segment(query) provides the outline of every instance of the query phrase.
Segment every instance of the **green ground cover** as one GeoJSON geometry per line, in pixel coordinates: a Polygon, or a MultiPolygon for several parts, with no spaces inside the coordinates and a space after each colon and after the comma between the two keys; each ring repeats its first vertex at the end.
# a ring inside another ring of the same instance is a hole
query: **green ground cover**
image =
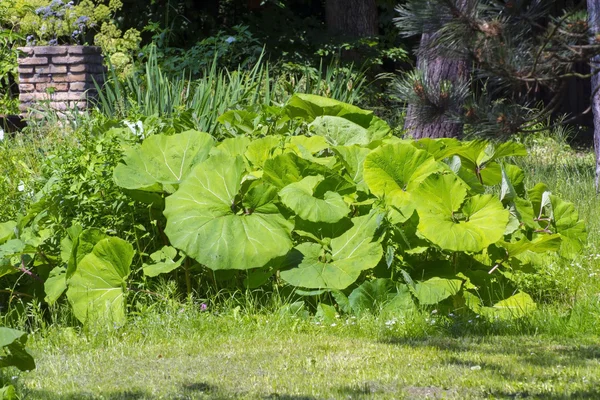
{"type": "Polygon", "coordinates": [[[436,319],[417,317],[412,320],[397,321],[368,318],[343,320],[325,325],[290,316],[270,315],[240,315],[236,312],[219,315],[174,309],[169,311],[155,312],[136,319],[124,329],[108,333],[89,332],[79,335],[75,330],[54,327],[33,338],[30,348],[37,361],[37,369],[16,379],[19,390],[26,399],[207,399],[211,398],[284,399],[345,399],[368,398],[380,399],[467,398],[536,398],[543,399],[598,398],[600,381],[600,345],[595,335],[582,335],[572,338],[549,335],[493,335],[477,333],[453,337],[430,323],[436,319]]]}

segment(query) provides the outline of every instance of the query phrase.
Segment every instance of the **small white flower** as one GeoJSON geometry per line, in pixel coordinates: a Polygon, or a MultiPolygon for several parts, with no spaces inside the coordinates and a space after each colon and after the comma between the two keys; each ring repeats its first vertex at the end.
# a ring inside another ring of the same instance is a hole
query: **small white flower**
{"type": "Polygon", "coordinates": [[[0,128],[0,141],[4,140],[4,130],[0,128]]]}
{"type": "Polygon", "coordinates": [[[18,185],[17,188],[17,189],[19,192],[23,192],[25,189],[25,185],[23,181],[21,180],[18,185]]]}
{"type": "Polygon", "coordinates": [[[142,121],[138,121],[134,123],[130,121],[126,120],[122,121],[125,125],[129,127],[133,134],[143,139],[145,138],[144,134],[144,130],[142,121]]]}
{"type": "Polygon", "coordinates": [[[338,325],[336,323],[332,323],[331,326],[332,327],[334,327],[338,325]]]}
{"type": "Polygon", "coordinates": [[[226,39],[224,40],[229,44],[230,44],[236,41],[236,38],[232,36],[230,36],[226,39]]]}

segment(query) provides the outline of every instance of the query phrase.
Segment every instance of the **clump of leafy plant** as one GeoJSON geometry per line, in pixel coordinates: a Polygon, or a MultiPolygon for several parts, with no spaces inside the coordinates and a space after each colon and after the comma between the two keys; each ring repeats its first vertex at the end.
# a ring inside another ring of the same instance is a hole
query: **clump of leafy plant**
{"type": "MultiPolygon", "coordinates": [[[[25,346],[27,339],[27,334],[21,331],[5,327],[0,327],[0,368],[4,368],[13,366],[22,371],[29,371],[35,369],[35,362],[32,356],[26,351],[25,346]]],[[[12,385],[6,385],[0,388],[0,398],[8,400],[12,400],[17,398],[15,390],[12,385]]]]}
{"type": "MultiPolygon", "coordinates": [[[[445,302],[454,309],[466,308],[493,319],[523,314],[536,307],[530,297],[511,284],[511,271],[542,266],[547,253],[557,253],[564,258],[576,256],[586,239],[585,228],[573,205],[551,194],[542,183],[528,190],[524,186],[524,171],[508,162],[506,158],[526,155],[525,147],[516,143],[495,144],[484,141],[460,142],[454,139],[406,141],[391,137],[389,126],[369,112],[333,100],[309,95],[295,95],[284,108],[288,118],[305,120],[309,136],[267,136],[252,140],[243,136],[227,139],[214,147],[207,141],[199,159],[192,150],[188,159],[165,157],[176,164],[150,161],[159,154],[165,155],[174,147],[164,139],[161,151],[146,147],[132,150],[115,172],[116,183],[129,189],[165,194],[166,234],[174,247],[212,270],[244,270],[247,284],[259,285],[275,274],[285,282],[313,294],[331,292],[343,303],[344,293],[375,278],[390,280],[398,298],[395,302],[404,305],[416,300],[419,304],[430,305],[445,302]],[[136,186],[124,184],[150,170],[145,166],[181,173],[165,181],[157,171],[136,186]],[[506,293],[492,293],[489,284],[494,279],[505,281],[506,293]]],[[[184,136],[169,141],[194,143],[184,136]]]]}
{"type": "MultiPolygon", "coordinates": [[[[244,110],[235,110],[219,119],[234,136],[220,141],[202,131],[166,129],[164,133],[138,132],[138,127],[109,129],[107,137],[119,138],[124,152],[115,151],[101,169],[106,189],[117,190],[113,206],[94,199],[92,204],[114,209],[101,218],[81,219],[79,210],[61,225],[60,202],[49,201],[53,188],[67,181],[63,178],[50,179],[26,215],[0,225],[0,252],[3,276],[28,275],[36,294],[51,304],[64,294],[80,322],[124,324],[128,291],[159,275],[176,280],[182,273],[189,296],[201,287],[198,280],[211,275],[215,285],[224,278],[250,289],[270,284],[293,288],[298,296],[319,296],[321,312],[330,312],[333,303],[342,311],[356,313],[383,308],[393,312],[430,305],[458,312],[477,313],[491,320],[525,315],[536,307],[531,297],[520,290],[512,274],[518,270],[534,271],[554,257],[572,258],[580,252],[586,240],[585,227],[573,205],[552,194],[543,183],[526,189],[524,171],[510,163],[510,158],[527,155],[522,144],[446,139],[403,140],[392,136],[390,127],[370,111],[323,97],[299,94],[291,98],[284,107],[268,109],[273,120],[268,130],[255,129],[244,110]],[[131,198],[129,205],[154,215],[149,225],[136,224],[135,212],[126,213],[135,229],[107,231],[106,224],[122,209],[125,195],[131,198]],[[145,231],[148,247],[142,246],[137,230],[145,231]],[[135,248],[122,238],[135,242],[135,248]],[[112,174],[113,185],[106,184],[112,174]]],[[[77,172],[85,177],[104,151],[100,142],[82,155],[88,166],[77,172]]],[[[75,177],[73,184],[88,182],[75,177]]],[[[83,206],[75,201],[69,209],[83,206]]],[[[65,186],[57,194],[68,192],[65,186]]]]}

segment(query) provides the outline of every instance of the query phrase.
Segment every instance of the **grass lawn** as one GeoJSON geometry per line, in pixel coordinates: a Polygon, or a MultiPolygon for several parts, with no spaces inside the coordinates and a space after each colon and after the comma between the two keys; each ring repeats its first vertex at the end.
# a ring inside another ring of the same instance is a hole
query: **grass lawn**
{"type": "MultiPolygon", "coordinates": [[[[24,399],[202,399],[215,398],[282,399],[347,399],[364,398],[389,399],[534,398],[547,399],[600,398],[600,343],[597,336],[590,335],[573,338],[527,335],[466,335],[455,337],[435,329],[409,333],[398,323],[371,318],[340,320],[334,326],[277,314],[239,316],[236,312],[218,315],[185,311],[155,312],[138,318],[124,328],[110,332],[77,332],[72,328],[51,327],[33,337],[28,346],[37,361],[37,370],[12,377],[24,399]]],[[[424,327],[422,319],[405,323],[424,327]]]]}

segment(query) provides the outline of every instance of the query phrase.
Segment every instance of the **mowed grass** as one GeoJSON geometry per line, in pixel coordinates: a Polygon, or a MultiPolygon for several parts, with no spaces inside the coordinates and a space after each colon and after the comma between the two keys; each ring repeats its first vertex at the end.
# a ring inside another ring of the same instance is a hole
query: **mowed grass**
{"type": "Polygon", "coordinates": [[[29,346],[37,361],[37,370],[19,375],[14,379],[24,399],[212,399],[238,398],[245,399],[401,399],[446,398],[450,399],[507,398],[600,398],[600,344],[594,334],[565,339],[551,336],[478,334],[451,336],[434,327],[422,330],[430,322],[420,317],[395,323],[372,318],[339,320],[335,323],[325,324],[293,316],[273,314],[240,316],[236,312],[218,315],[185,310],[179,311],[153,312],[136,319],[121,330],[77,332],[72,328],[50,327],[42,334],[35,335],[29,346]]]}

